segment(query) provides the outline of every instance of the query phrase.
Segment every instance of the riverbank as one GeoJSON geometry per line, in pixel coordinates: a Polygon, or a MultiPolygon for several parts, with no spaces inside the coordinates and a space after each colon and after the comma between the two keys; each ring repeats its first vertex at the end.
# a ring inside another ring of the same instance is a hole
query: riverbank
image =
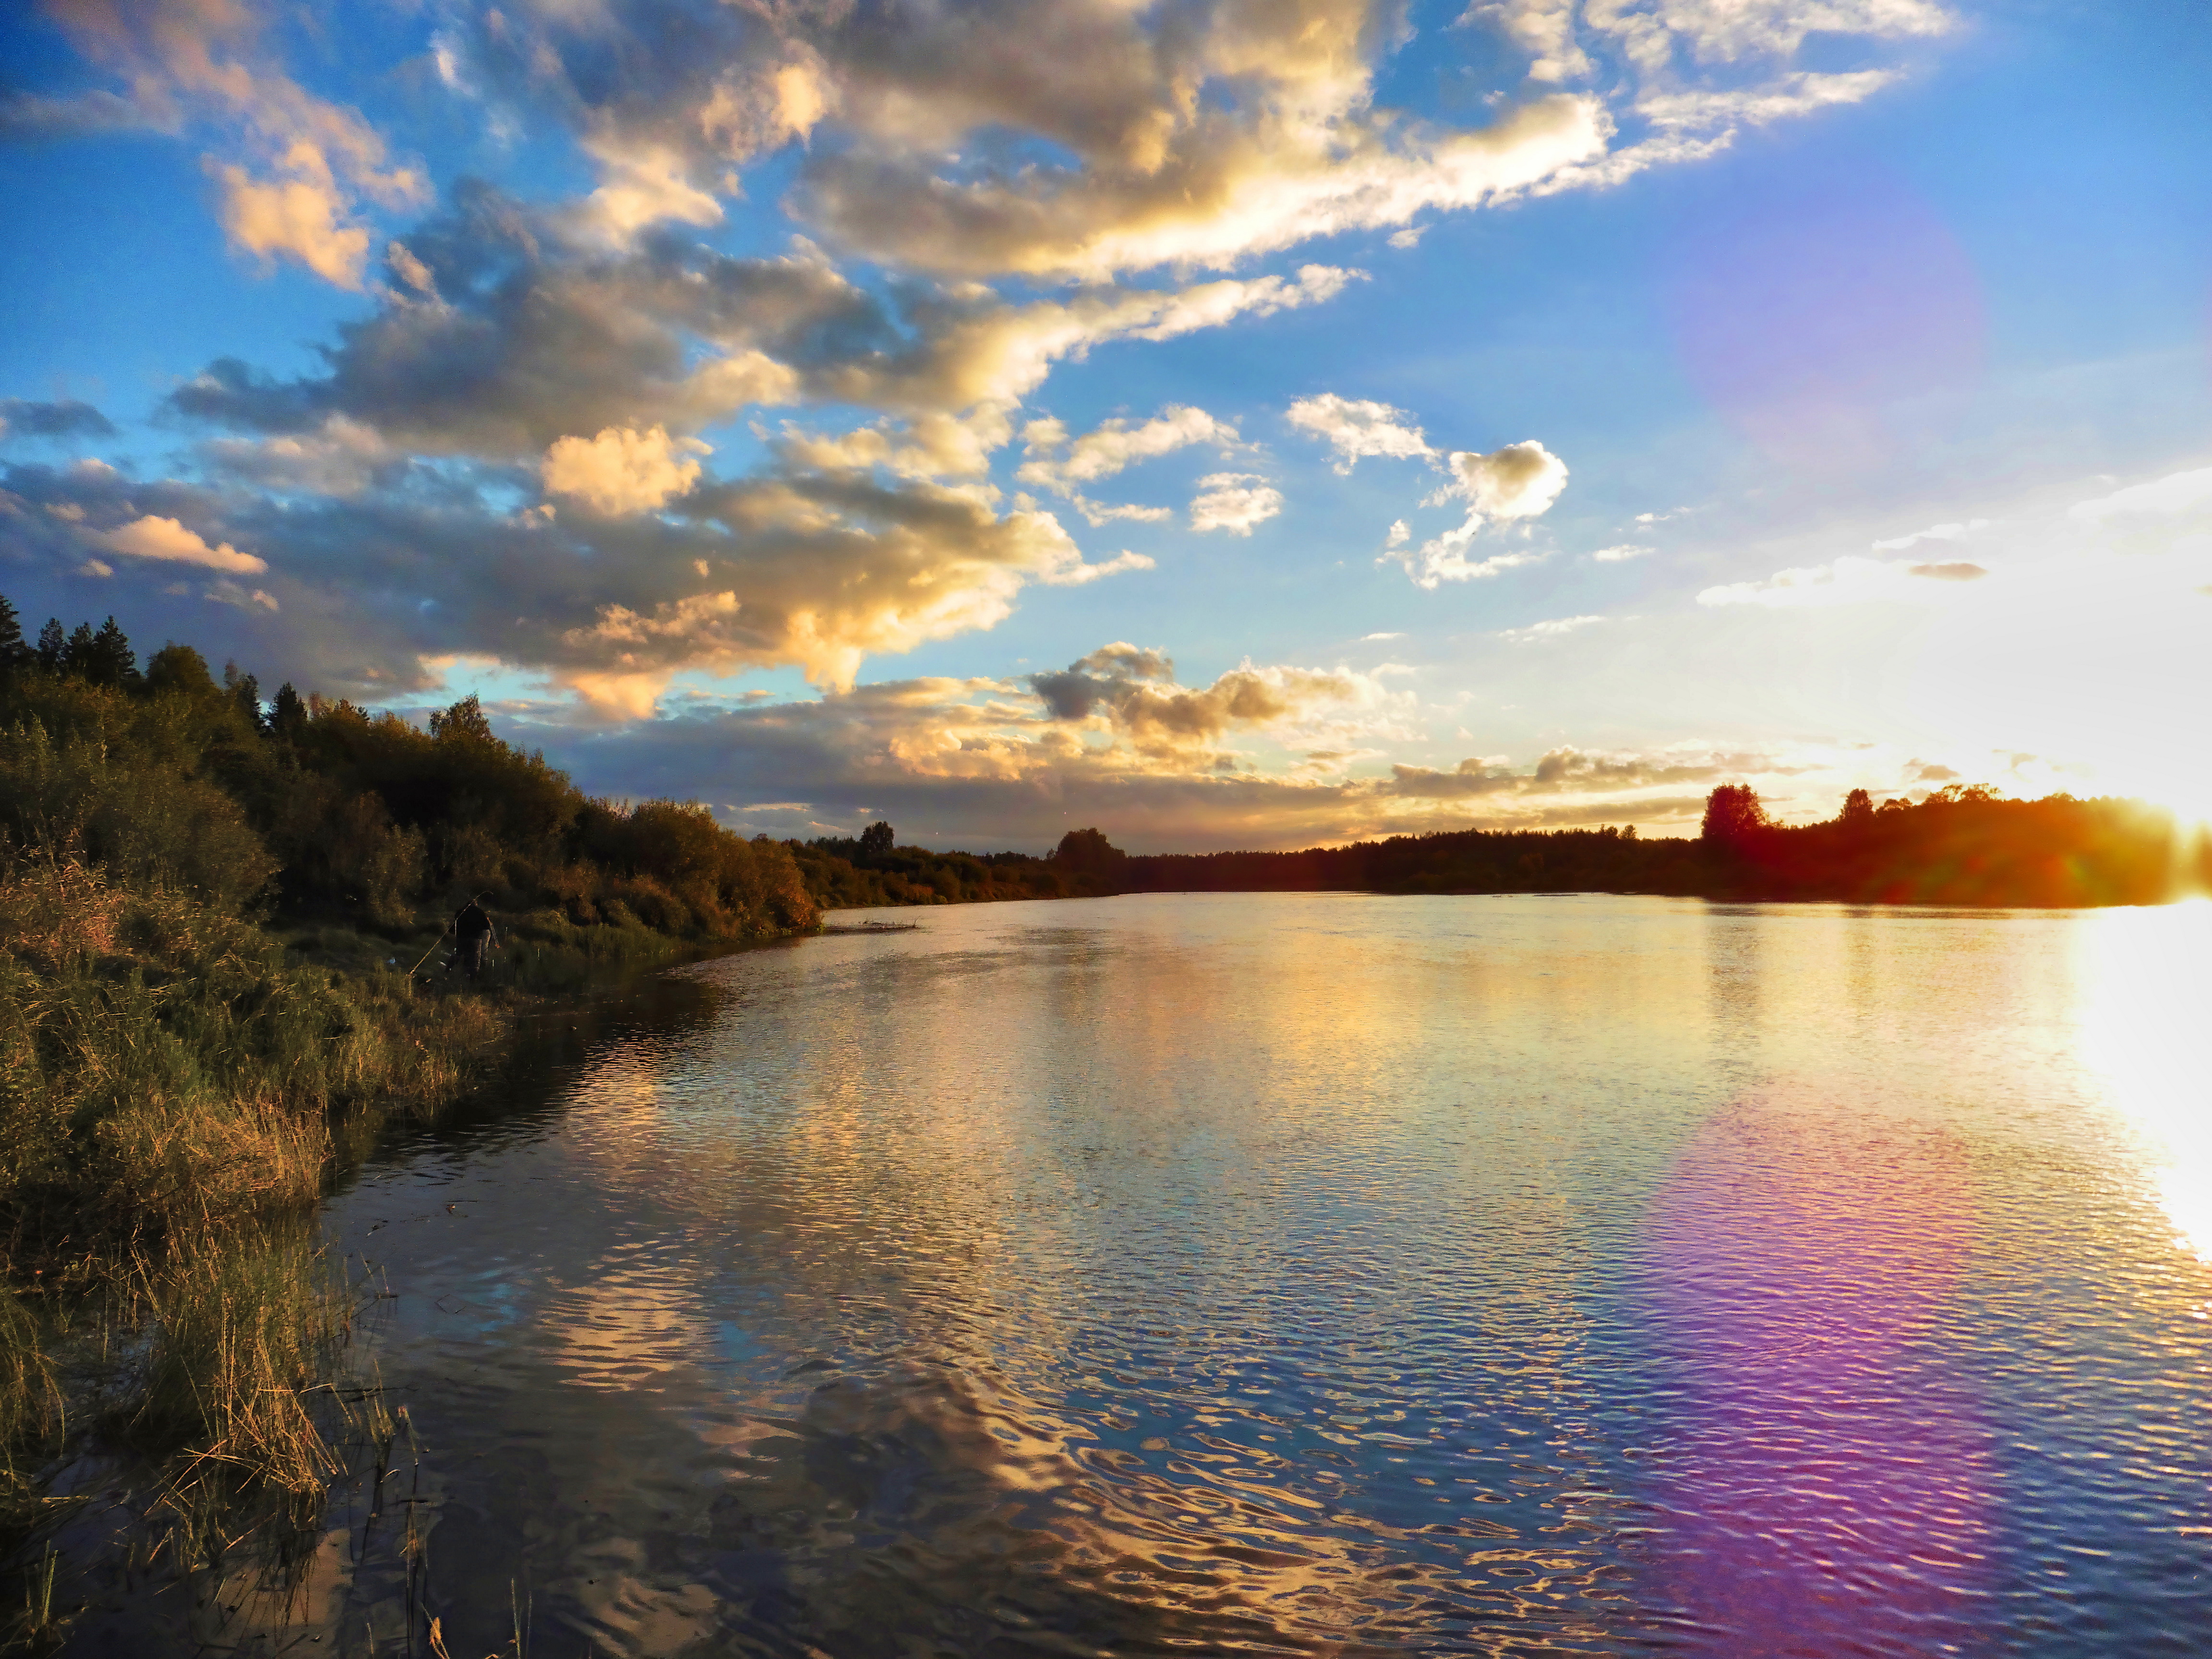
{"type": "MultiPolygon", "coordinates": [[[[123,881],[78,857],[18,857],[0,878],[0,1548],[34,1577],[45,1541],[76,1506],[55,1491],[89,1464],[129,1468],[149,1499],[127,1547],[187,1573],[252,1542],[276,1565],[315,1529],[348,1452],[394,1431],[348,1365],[352,1323],[379,1292],[326,1255],[310,1218],[318,1199],[397,1126],[433,1121],[495,1085],[514,1056],[519,1021],[625,975],[745,944],[659,933],[635,923],[580,925],[551,910],[495,914],[503,941],[481,984],[462,984],[444,970],[439,919],[374,933],[327,925],[264,924],[153,883],[123,881]]],[[[16,1634],[29,1638],[60,1615],[32,1595],[16,1634]]]]}

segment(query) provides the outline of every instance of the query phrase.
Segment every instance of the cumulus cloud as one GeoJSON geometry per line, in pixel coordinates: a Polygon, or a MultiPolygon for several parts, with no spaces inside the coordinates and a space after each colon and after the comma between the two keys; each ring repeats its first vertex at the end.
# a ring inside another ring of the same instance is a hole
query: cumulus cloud
{"type": "Polygon", "coordinates": [[[547,490],[573,499],[595,513],[611,516],[651,511],[693,488],[701,472],[700,462],[691,457],[711,453],[710,447],[695,439],[671,439],[665,428],[656,425],[645,432],[609,427],[591,439],[564,435],[547,449],[540,471],[547,490]]]}
{"type": "Polygon", "coordinates": [[[82,401],[67,398],[49,402],[10,398],[0,399],[0,437],[26,437],[58,439],[77,436],[114,436],[117,428],[97,408],[82,401]]]}
{"type": "Polygon", "coordinates": [[[258,439],[217,438],[203,446],[205,459],[221,473],[274,490],[353,496],[392,479],[406,464],[374,428],[341,415],[331,415],[318,431],[258,439]]]}
{"type": "Polygon", "coordinates": [[[142,0],[142,4],[55,7],[55,17],[84,57],[129,83],[128,105],[143,113],[144,125],[175,127],[187,116],[218,129],[234,159],[204,158],[218,188],[220,219],[234,243],[265,260],[286,256],[343,289],[361,289],[370,235],[359,218],[366,204],[403,209],[427,199],[427,185],[417,170],[392,162],[382,138],[358,112],[317,99],[283,72],[265,46],[258,9],[240,0],[142,0]]]}
{"type": "Polygon", "coordinates": [[[1486,454],[1456,451],[1449,459],[1451,481],[1431,498],[1431,504],[1456,497],[1468,503],[1462,525],[1426,541],[1416,550],[1405,545],[1395,526],[1381,562],[1399,562],[1418,586],[1432,591],[1444,581],[1482,580],[1541,560],[1545,554],[1516,550],[1478,559],[1470,556],[1474,542],[1490,519],[1513,520],[1533,518],[1547,511],[1565,488],[1568,475],[1565,464],[1533,439],[1486,454]]]}
{"type": "Polygon", "coordinates": [[[190,564],[227,572],[259,574],[268,568],[264,559],[239,551],[228,543],[212,544],[174,518],[148,515],[95,536],[100,544],[107,550],[132,558],[190,564]]]}
{"type": "Polygon", "coordinates": [[[1222,472],[1208,475],[1200,480],[1199,494],[1191,501],[1190,523],[1194,531],[1220,530],[1248,537],[1255,526],[1279,514],[1284,501],[1281,494],[1257,474],[1222,472]]]}
{"type": "Polygon", "coordinates": [[[1627,562],[1648,556],[1656,550],[1648,545],[1633,544],[1619,544],[1596,550],[1589,556],[1595,562],[1609,563],[1627,562]]]}
{"type": "Polygon", "coordinates": [[[1376,706],[1388,699],[1377,679],[1347,669],[1327,671],[1245,663],[1218,678],[1209,687],[1186,689],[1176,684],[1174,663],[1162,652],[1120,642],[1102,647],[1060,672],[1032,675],[1028,683],[1056,721],[1096,721],[1145,748],[1214,745],[1234,728],[1302,727],[1327,714],[1376,706]]]}
{"type": "Polygon", "coordinates": [[[1468,501],[1475,514],[1493,519],[1521,519],[1543,514],[1554,502],[1565,487],[1569,470],[1540,442],[1531,440],[1504,447],[1488,454],[1459,451],[1449,457],[1449,466],[1456,479],[1452,490],[1468,501]]]}
{"type": "Polygon", "coordinates": [[[1364,456],[1431,459],[1434,454],[1422,431],[1404,411],[1377,401],[1346,399],[1331,392],[1297,400],[1289,409],[1286,418],[1294,428],[1328,442],[1338,454],[1334,470],[1346,475],[1364,456]]]}
{"type": "Polygon", "coordinates": [[[1575,0],[1476,0],[1459,19],[1462,26],[1480,21],[1492,25],[1533,58],[1528,77],[1533,81],[1560,82],[1590,75],[1594,64],[1577,42],[1575,30],[1575,0]]]}

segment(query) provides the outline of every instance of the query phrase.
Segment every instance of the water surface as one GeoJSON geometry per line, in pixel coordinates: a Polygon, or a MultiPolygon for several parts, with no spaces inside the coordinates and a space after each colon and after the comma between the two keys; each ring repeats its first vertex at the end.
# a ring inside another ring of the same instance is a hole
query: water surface
{"type": "MultiPolygon", "coordinates": [[[[542,1097],[501,1117],[399,1145],[328,1207],[331,1233],[390,1279],[374,1352],[422,1445],[428,1595],[453,1653],[490,1651],[526,1605],[533,1656],[1291,1653],[2203,1654],[2212,1629],[2212,1148],[2205,1126],[2212,913],[2201,905],[2085,915],[1727,906],[1650,897],[1152,896],[930,910],[911,934],[806,940],[692,968],[550,1054],[542,1097]]],[[[394,1562],[354,1541],[359,1517],[334,1534],[313,1612],[338,1651],[398,1639],[394,1562]]]]}

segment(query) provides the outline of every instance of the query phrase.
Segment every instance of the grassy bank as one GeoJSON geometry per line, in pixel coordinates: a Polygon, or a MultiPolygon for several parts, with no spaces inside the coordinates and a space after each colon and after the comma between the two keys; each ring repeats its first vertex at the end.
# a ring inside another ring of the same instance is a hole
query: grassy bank
{"type": "Polygon", "coordinates": [[[270,705],[234,666],[219,681],[189,647],[168,645],[142,665],[116,629],[31,653],[0,626],[0,1548],[28,1571],[21,1615],[0,1595],[0,1620],[26,1640],[58,1627],[45,1543],[70,1508],[52,1486],[92,1463],[123,1469],[146,1505],[126,1544],[137,1563],[196,1572],[256,1544],[279,1566],[314,1528],[351,1447],[392,1438],[370,1390],[346,1385],[345,1352],[366,1291],[322,1255],[311,1210],[331,1181],[397,1122],[428,1118],[465,1097],[504,1064],[518,1012],[619,973],[814,927],[820,914],[787,848],[732,835],[695,804],[593,800],[542,760],[497,738],[471,699],[420,726],[283,689],[270,705]],[[481,982],[446,973],[450,916],[475,896],[497,921],[501,945],[481,982]]]}

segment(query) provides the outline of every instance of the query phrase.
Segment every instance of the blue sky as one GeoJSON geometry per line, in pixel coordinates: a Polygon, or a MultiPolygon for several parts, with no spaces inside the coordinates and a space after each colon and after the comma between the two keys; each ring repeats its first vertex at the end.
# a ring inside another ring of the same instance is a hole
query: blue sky
{"type": "Polygon", "coordinates": [[[1787,817],[1826,817],[1850,787],[1912,794],[1958,777],[2027,793],[2127,792],[2212,811],[2212,757],[2197,733],[2212,609],[2212,234],[2198,8],[1899,0],[1514,0],[1395,7],[1335,0],[754,6],[586,0],[258,9],[246,0],[113,0],[12,11],[0,25],[0,586],[31,623],[115,614],[143,647],[176,637],[302,688],[413,712],[480,690],[501,725],[608,793],[696,796],[748,830],[813,835],[880,817],[938,844],[1037,846],[1083,823],[1140,848],[1297,844],[1431,827],[1618,823],[1682,834],[1712,782],[1745,778],[1787,817]]]}

